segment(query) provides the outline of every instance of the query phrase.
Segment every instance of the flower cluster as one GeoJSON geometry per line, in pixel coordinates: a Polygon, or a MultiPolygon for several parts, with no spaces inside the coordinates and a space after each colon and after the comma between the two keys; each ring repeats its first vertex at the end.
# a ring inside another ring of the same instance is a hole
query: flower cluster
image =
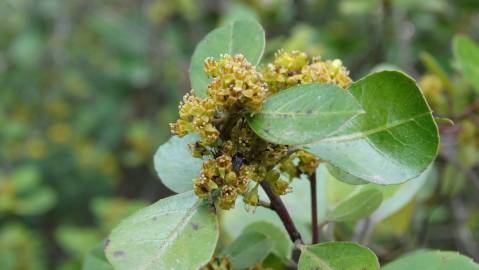
{"type": "Polygon", "coordinates": [[[202,142],[208,145],[213,144],[219,137],[219,132],[213,124],[214,116],[215,118],[216,107],[214,101],[210,99],[201,99],[191,94],[187,94],[183,97],[183,101],[179,107],[179,115],[180,117],[177,122],[170,125],[173,133],[179,136],[183,136],[190,133],[195,133],[200,135],[202,142]]]}
{"type": "Polygon", "coordinates": [[[320,57],[311,58],[306,53],[298,51],[287,52],[280,49],[275,55],[275,59],[273,63],[267,65],[263,72],[265,80],[268,85],[270,94],[275,93],[281,90],[298,84],[319,83],[328,83],[335,84],[343,88],[346,88],[353,82],[349,76],[349,72],[343,65],[340,59],[322,61],[320,57]]]}
{"type": "Polygon", "coordinates": [[[259,110],[266,96],[267,91],[267,87],[262,79],[262,75],[248,62],[244,56],[239,54],[232,56],[225,53],[218,61],[211,58],[205,59],[205,73],[214,79],[208,86],[207,95],[214,101],[216,105],[220,107],[225,111],[230,111],[233,107],[240,108],[245,108],[251,112],[255,112],[259,110]]]}
{"type": "Polygon", "coordinates": [[[288,175],[290,179],[296,178],[303,174],[308,175],[312,175],[316,169],[319,164],[319,160],[312,154],[303,150],[299,150],[288,156],[288,158],[281,162],[279,166],[280,170],[288,175]]]}
{"type": "MultiPolygon", "coordinates": [[[[297,84],[318,83],[332,83],[345,88],[352,82],[340,60],[322,61],[318,58],[311,58],[305,53],[297,51],[289,52],[279,51],[276,55],[274,62],[268,65],[260,72],[241,55],[222,55],[219,59],[207,58],[204,65],[205,73],[213,79],[207,89],[207,98],[201,99],[192,93],[185,96],[179,108],[180,119],[171,125],[172,132],[180,137],[193,132],[200,136],[200,140],[189,144],[193,156],[204,159],[200,175],[194,181],[194,191],[198,197],[214,201],[221,209],[232,209],[239,195],[247,205],[257,206],[260,202],[258,192],[260,182],[265,181],[276,195],[283,195],[290,191],[289,183],[302,174],[313,175],[320,161],[313,155],[303,150],[295,150],[287,145],[280,145],[267,142],[254,133],[246,121],[246,117],[258,112],[267,96],[297,84]]],[[[224,264],[224,261],[216,261],[218,265],[224,264]]]]}

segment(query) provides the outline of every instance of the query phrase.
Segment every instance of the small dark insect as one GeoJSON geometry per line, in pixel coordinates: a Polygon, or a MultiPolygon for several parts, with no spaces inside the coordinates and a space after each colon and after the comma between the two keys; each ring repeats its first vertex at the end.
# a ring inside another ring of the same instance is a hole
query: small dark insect
{"type": "Polygon", "coordinates": [[[245,160],[242,154],[240,153],[236,153],[232,156],[232,160],[233,170],[237,173],[238,173],[240,169],[243,164],[244,160],[245,160]]]}

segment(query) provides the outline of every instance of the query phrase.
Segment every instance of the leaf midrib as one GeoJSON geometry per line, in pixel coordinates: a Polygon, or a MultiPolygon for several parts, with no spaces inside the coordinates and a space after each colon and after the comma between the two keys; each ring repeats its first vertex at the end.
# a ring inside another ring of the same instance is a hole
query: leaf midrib
{"type": "Polygon", "coordinates": [[[267,111],[262,111],[255,114],[258,115],[267,115],[271,117],[278,116],[290,116],[294,118],[296,116],[320,116],[339,115],[348,115],[361,114],[361,111],[332,111],[328,112],[323,111],[307,112],[287,112],[267,111]]]}
{"type": "Polygon", "coordinates": [[[410,122],[416,120],[416,119],[429,114],[432,112],[429,111],[419,114],[418,114],[411,118],[401,120],[389,125],[376,127],[365,131],[357,132],[351,134],[340,136],[324,138],[314,142],[306,144],[306,146],[311,146],[315,144],[328,143],[338,143],[355,140],[368,137],[371,135],[385,131],[410,122]]]}

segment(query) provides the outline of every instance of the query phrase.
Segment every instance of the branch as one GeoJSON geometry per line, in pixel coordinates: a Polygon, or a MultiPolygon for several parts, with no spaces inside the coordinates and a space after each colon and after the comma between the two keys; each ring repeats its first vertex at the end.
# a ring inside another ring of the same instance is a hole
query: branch
{"type": "Polygon", "coordinates": [[[299,232],[296,228],[293,221],[280,197],[275,194],[274,193],[269,185],[266,181],[260,181],[261,185],[270,200],[270,205],[271,209],[275,211],[281,220],[291,239],[293,243],[298,244],[302,244],[304,243],[301,236],[299,232]]]}
{"type": "Polygon", "coordinates": [[[312,244],[320,243],[319,242],[319,230],[317,212],[317,200],[316,179],[316,173],[314,172],[313,174],[309,176],[310,183],[311,201],[311,209],[312,229],[312,244]]]}

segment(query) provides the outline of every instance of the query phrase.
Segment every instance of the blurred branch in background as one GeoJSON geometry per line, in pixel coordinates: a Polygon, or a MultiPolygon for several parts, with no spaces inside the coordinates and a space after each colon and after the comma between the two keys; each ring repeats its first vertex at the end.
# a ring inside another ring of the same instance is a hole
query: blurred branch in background
{"type": "MultiPolygon", "coordinates": [[[[69,0],[2,0],[0,4],[0,266],[6,270],[29,269],[80,269],[83,256],[103,238],[123,218],[147,204],[171,193],[160,182],[154,171],[152,158],[158,146],[170,136],[168,123],[176,119],[179,98],[190,89],[187,69],[194,45],[209,31],[219,24],[236,19],[259,19],[269,33],[265,61],[269,61],[276,50],[283,48],[287,50],[298,49],[326,59],[342,58],[355,77],[382,68],[400,68],[417,77],[426,97],[437,115],[449,117],[457,124],[444,130],[443,159],[438,166],[437,182],[429,185],[454,199],[450,206],[456,210],[453,217],[442,205],[435,207],[428,205],[438,200],[437,193],[422,199],[417,195],[374,227],[365,226],[379,241],[376,247],[384,259],[390,259],[421,236],[408,229],[422,222],[421,213],[428,217],[428,247],[454,248],[456,240],[469,255],[477,255],[477,244],[471,240],[479,237],[479,210],[477,206],[477,191],[460,181],[462,174],[479,190],[479,183],[477,171],[479,134],[477,91],[472,90],[465,77],[457,74],[457,64],[451,60],[451,37],[459,31],[479,40],[479,5],[474,1],[319,0],[315,1],[273,0],[269,1],[165,0],[131,1],[69,0]],[[442,73],[421,64],[418,54],[426,51],[434,58],[442,73]],[[454,239],[435,231],[448,231],[452,225],[455,229],[454,239]]],[[[325,225],[328,239],[346,239],[353,231],[353,225],[339,223],[325,225]]]]}

